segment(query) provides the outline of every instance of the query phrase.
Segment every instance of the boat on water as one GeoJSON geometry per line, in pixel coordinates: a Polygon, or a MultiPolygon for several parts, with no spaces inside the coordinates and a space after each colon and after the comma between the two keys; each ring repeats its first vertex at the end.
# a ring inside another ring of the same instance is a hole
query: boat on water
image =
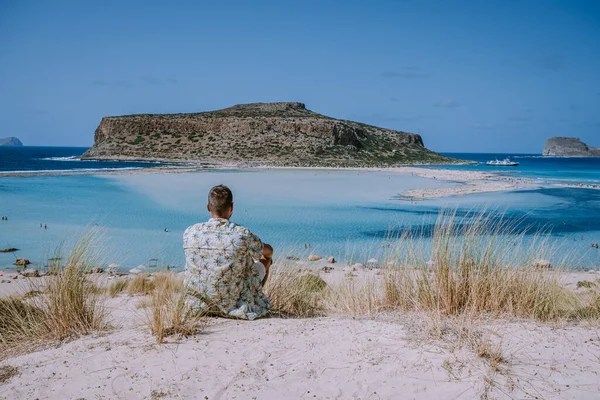
{"type": "Polygon", "coordinates": [[[494,166],[517,166],[520,164],[517,162],[511,161],[511,160],[507,158],[503,160],[491,160],[486,162],[487,165],[494,166]]]}

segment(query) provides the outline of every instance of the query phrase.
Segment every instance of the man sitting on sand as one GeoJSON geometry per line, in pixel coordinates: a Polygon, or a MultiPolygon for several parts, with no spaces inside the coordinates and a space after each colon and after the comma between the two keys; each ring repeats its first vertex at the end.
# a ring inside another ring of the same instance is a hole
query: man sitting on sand
{"type": "Polygon", "coordinates": [[[212,187],[209,193],[207,207],[212,217],[209,221],[191,226],[184,232],[183,243],[186,259],[184,284],[186,289],[187,299],[192,309],[222,316],[253,320],[267,314],[271,306],[262,288],[267,279],[272,261],[273,250],[270,245],[262,243],[260,239],[248,229],[229,221],[234,209],[232,191],[224,185],[212,187]]]}

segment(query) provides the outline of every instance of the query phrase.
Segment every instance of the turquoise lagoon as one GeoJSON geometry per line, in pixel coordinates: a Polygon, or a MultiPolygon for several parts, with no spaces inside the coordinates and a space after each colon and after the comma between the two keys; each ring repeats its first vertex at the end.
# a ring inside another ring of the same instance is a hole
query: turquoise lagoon
{"type": "Polygon", "coordinates": [[[494,217],[519,221],[519,226],[531,233],[540,228],[551,232],[550,240],[560,256],[569,255],[569,264],[592,269],[600,267],[600,251],[591,247],[591,242],[600,242],[600,190],[550,187],[532,190],[482,194],[421,201],[415,204],[397,198],[406,189],[449,186],[454,184],[390,172],[335,170],[211,170],[193,173],[172,174],[74,175],[31,177],[0,177],[0,214],[10,217],[0,224],[0,247],[17,247],[19,252],[0,254],[0,269],[12,268],[15,256],[28,258],[35,264],[43,266],[61,244],[66,250],[87,231],[98,232],[93,245],[104,264],[117,263],[125,270],[141,264],[167,265],[179,268],[183,266],[182,234],[187,226],[207,219],[206,194],[212,185],[223,184],[232,187],[235,202],[234,221],[249,227],[281,254],[303,257],[310,252],[360,262],[372,257],[379,258],[385,250],[386,238],[417,230],[428,236],[441,209],[456,209],[460,221],[468,223],[468,211],[484,209],[494,217]]]}

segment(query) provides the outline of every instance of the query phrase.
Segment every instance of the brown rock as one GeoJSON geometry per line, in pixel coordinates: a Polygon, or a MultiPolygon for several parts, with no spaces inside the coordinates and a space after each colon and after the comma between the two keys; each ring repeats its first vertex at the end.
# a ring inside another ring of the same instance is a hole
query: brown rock
{"type": "Polygon", "coordinates": [[[19,266],[26,266],[30,264],[30,262],[28,259],[24,258],[17,258],[14,264],[14,265],[19,266]]]}
{"type": "Polygon", "coordinates": [[[216,111],[182,114],[151,114],[104,117],[95,132],[93,147],[83,155],[81,159],[103,159],[136,160],[152,159],[199,160],[209,163],[252,163],[264,165],[311,166],[378,166],[420,162],[442,163],[454,161],[425,148],[420,135],[381,128],[351,121],[334,119],[308,110],[302,102],[242,104],[216,111]]]}
{"type": "Polygon", "coordinates": [[[39,270],[35,269],[27,269],[20,272],[20,274],[24,277],[28,278],[35,277],[39,277],[41,276],[39,270]]]}
{"type": "Polygon", "coordinates": [[[0,250],[0,253],[5,253],[18,251],[18,249],[16,248],[12,248],[12,247],[10,248],[5,248],[0,250]]]}
{"type": "Polygon", "coordinates": [[[538,269],[551,269],[551,265],[550,261],[541,259],[537,259],[532,261],[532,267],[538,269]]]}

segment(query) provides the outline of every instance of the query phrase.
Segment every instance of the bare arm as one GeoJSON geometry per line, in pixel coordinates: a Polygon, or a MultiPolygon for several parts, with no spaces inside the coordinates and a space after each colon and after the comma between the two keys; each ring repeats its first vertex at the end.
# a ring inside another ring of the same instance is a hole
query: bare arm
{"type": "Polygon", "coordinates": [[[264,243],[263,250],[261,258],[259,260],[265,267],[265,276],[262,281],[262,286],[264,286],[268,278],[269,274],[269,269],[273,262],[272,258],[273,256],[273,247],[268,244],[264,243]]]}

